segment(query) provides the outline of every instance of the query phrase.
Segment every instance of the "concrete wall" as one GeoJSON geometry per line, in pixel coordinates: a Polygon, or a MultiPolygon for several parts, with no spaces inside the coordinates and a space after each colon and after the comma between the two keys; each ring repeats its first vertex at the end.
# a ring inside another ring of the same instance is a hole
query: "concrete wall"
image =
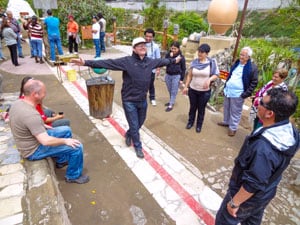
{"type": "MultiPolygon", "coordinates": [[[[161,2],[165,2],[168,9],[172,9],[178,11],[206,11],[211,1],[211,0],[186,1],[183,0],[181,1],[163,1],[161,2]]],[[[281,6],[281,7],[285,7],[289,6],[292,1],[293,0],[249,0],[248,3],[248,7],[246,7],[250,10],[263,10],[277,8],[281,6]]],[[[122,8],[136,10],[142,10],[142,7],[146,7],[145,6],[143,2],[129,1],[119,1],[115,2],[110,2],[106,3],[112,7],[117,8],[122,8]]],[[[238,0],[239,8],[239,10],[242,10],[244,5],[245,0],[238,0]]]]}

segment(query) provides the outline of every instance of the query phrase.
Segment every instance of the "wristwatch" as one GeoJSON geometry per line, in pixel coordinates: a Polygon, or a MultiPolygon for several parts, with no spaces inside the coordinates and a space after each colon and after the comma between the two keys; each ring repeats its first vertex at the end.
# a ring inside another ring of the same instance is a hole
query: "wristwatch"
{"type": "Polygon", "coordinates": [[[234,209],[239,208],[239,205],[236,205],[233,201],[233,199],[231,199],[228,203],[231,208],[234,209]]]}

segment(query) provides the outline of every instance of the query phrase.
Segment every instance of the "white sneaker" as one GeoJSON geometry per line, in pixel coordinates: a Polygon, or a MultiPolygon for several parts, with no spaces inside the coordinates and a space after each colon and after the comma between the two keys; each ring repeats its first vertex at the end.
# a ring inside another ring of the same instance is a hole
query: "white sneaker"
{"type": "Polygon", "coordinates": [[[151,102],[152,106],[156,106],[157,104],[155,100],[151,100],[151,102]]]}

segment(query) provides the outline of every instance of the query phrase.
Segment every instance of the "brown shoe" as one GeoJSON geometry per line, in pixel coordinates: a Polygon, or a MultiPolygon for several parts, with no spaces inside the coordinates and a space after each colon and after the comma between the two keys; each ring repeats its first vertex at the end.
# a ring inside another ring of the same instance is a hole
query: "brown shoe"
{"type": "Polygon", "coordinates": [[[217,125],[225,127],[228,127],[229,125],[223,122],[218,122],[217,125]]]}
{"type": "Polygon", "coordinates": [[[230,137],[235,136],[236,133],[237,132],[230,129],[228,129],[228,136],[232,136],[230,137]]]}

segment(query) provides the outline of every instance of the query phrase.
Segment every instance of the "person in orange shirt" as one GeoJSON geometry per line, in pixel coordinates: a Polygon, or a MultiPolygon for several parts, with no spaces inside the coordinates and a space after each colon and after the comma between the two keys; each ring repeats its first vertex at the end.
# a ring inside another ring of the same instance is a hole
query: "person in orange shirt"
{"type": "Polygon", "coordinates": [[[79,29],[79,27],[77,23],[74,19],[73,15],[69,15],[68,17],[69,21],[67,24],[68,39],[69,53],[73,53],[73,46],[74,48],[74,53],[77,54],[78,52],[78,42],[77,44],[76,39],[79,29]]]}

